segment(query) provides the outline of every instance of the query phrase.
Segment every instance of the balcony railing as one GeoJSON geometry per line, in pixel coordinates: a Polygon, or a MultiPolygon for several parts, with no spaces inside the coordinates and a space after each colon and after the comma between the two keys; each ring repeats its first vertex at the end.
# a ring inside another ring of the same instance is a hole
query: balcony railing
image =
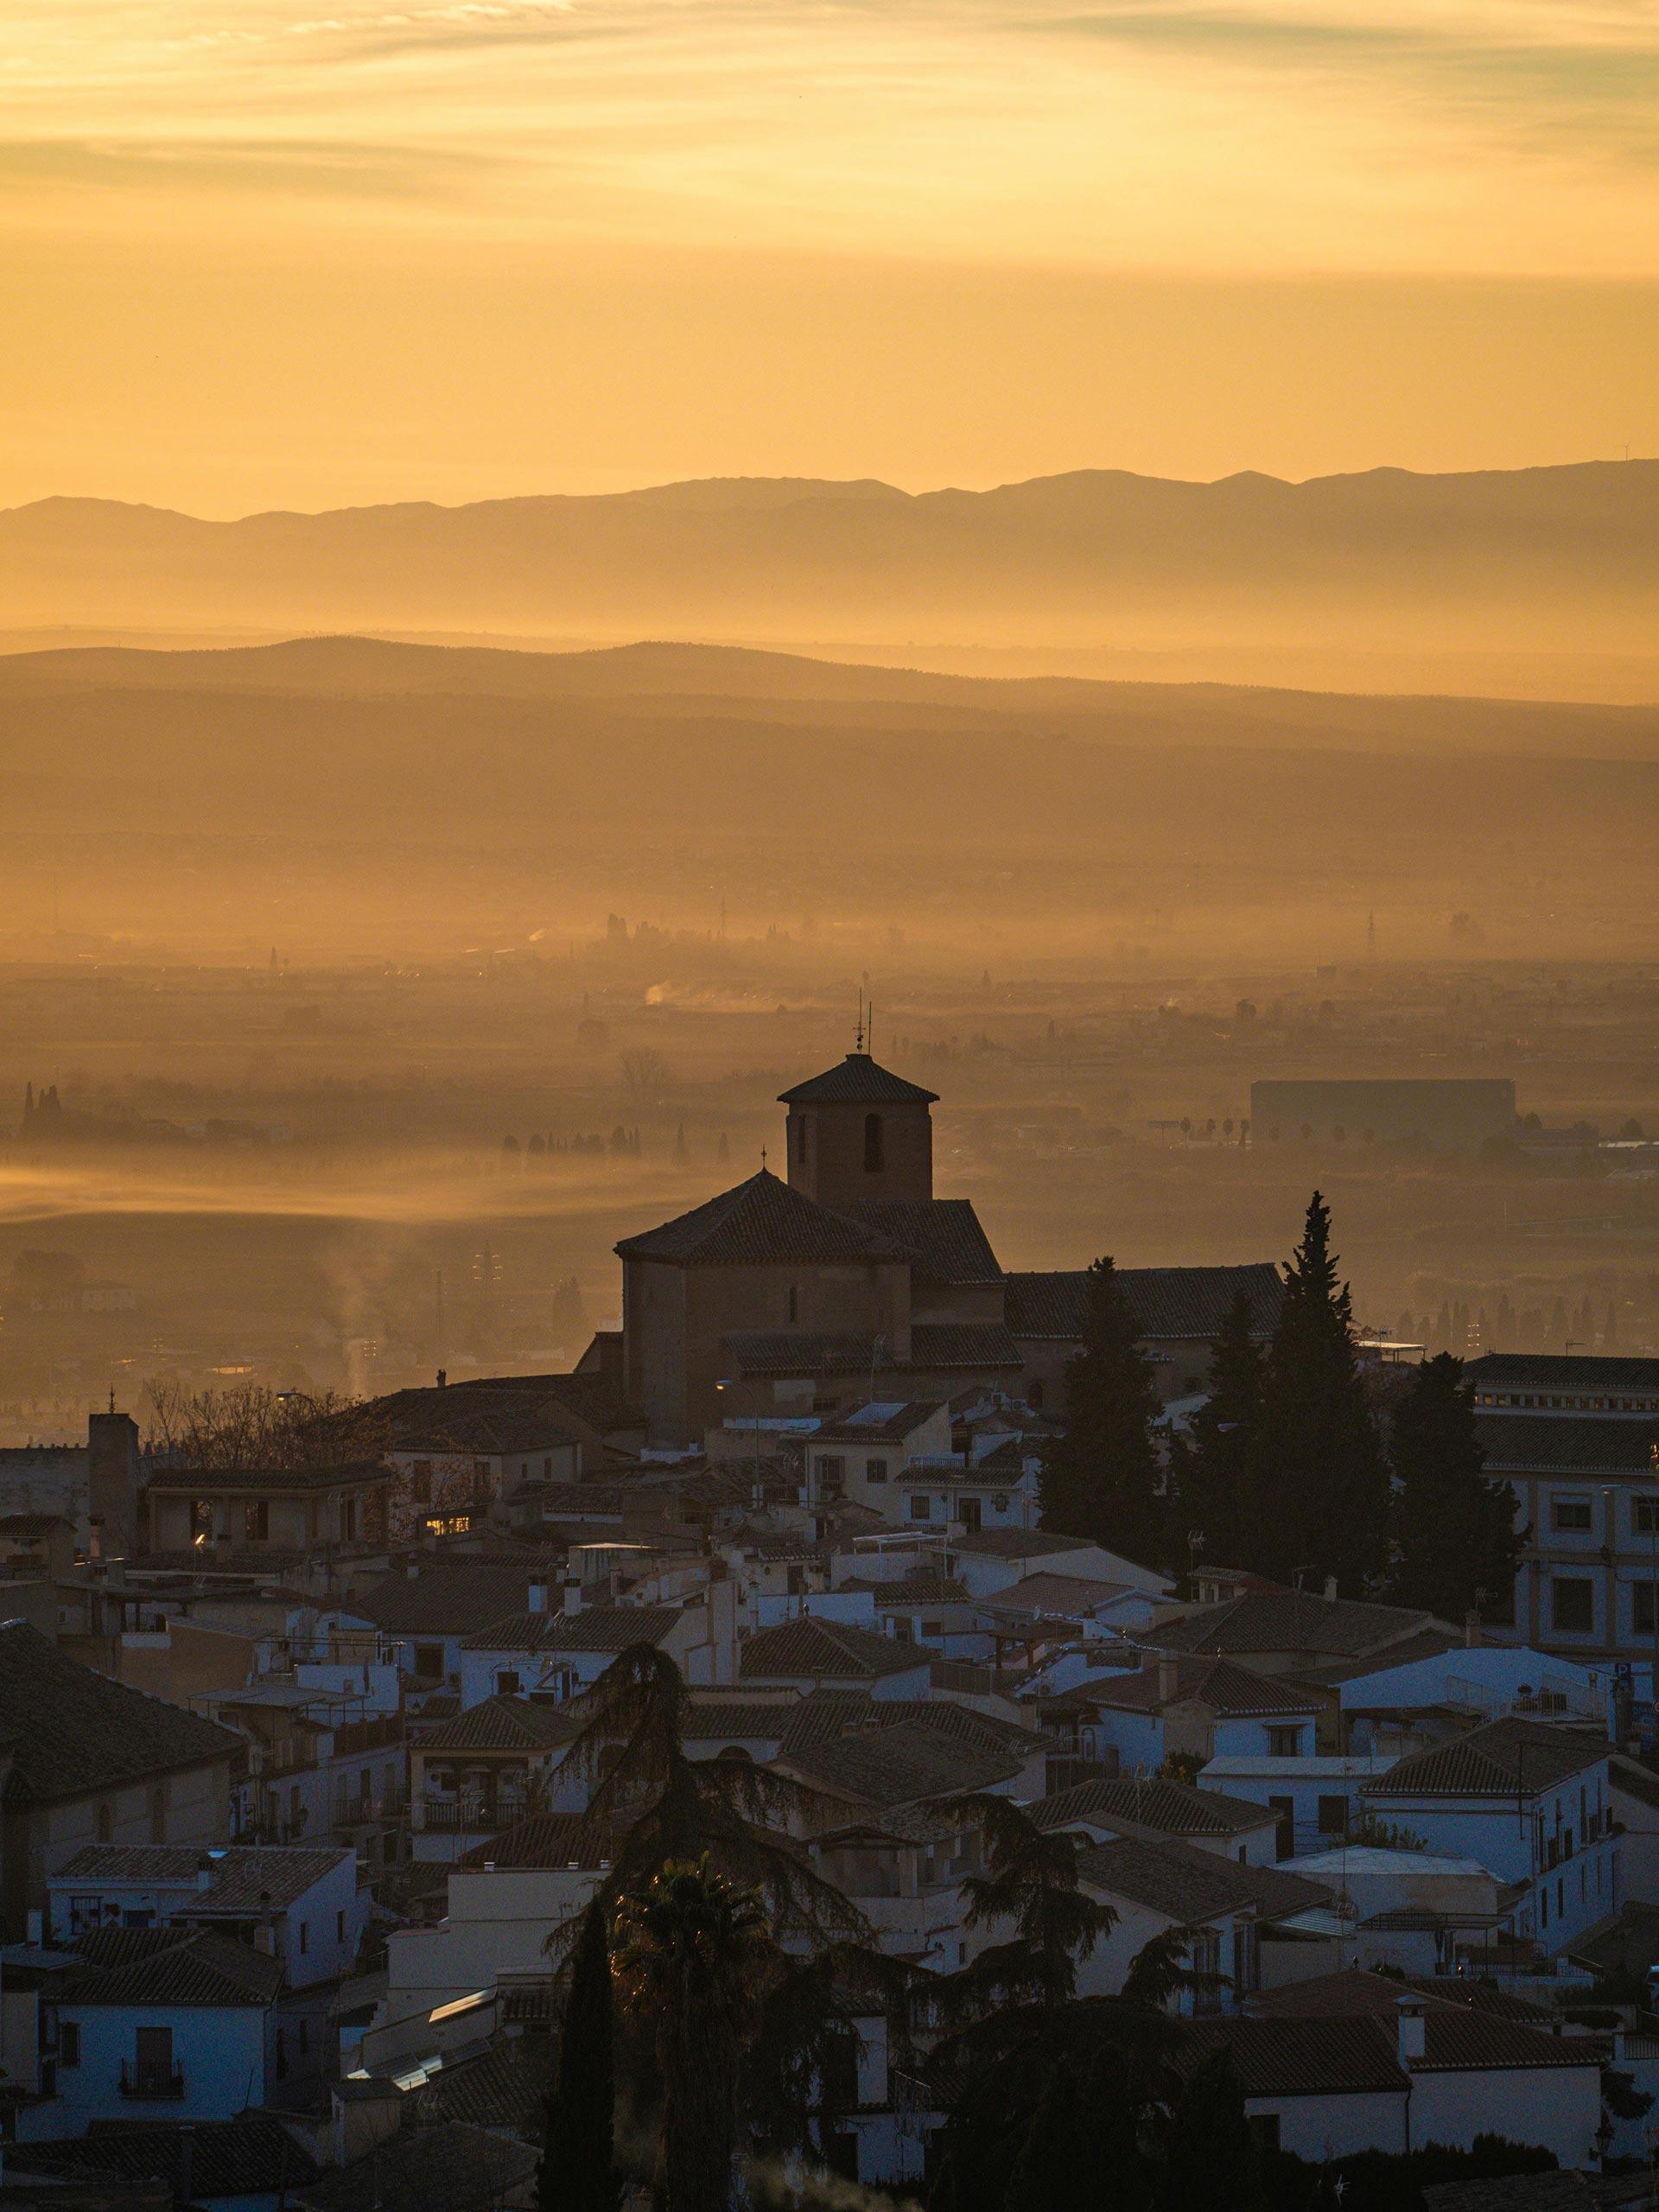
{"type": "Polygon", "coordinates": [[[424,1798],[416,1801],[422,1827],[429,1831],[492,1833],[511,1827],[525,1817],[530,1808],[524,1803],[499,1802],[493,1806],[481,1801],[456,1801],[424,1798]]]}
{"type": "Polygon", "coordinates": [[[123,2061],[121,2066],[120,2088],[123,2097],[148,2101],[175,2101],[182,2099],[185,2094],[184,2073],[181,2063],[162,2064],[156,2063],[123,2061]]]}

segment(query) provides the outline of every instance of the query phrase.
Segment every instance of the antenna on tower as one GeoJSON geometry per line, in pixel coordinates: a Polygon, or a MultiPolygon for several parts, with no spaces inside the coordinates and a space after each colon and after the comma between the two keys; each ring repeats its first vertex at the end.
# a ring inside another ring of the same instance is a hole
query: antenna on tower
{"type": "Polygon", "coordinates": [[[858,992],[858,1011],[855,1045],[855,1052],[861,1054],[864,1052],[865,1033],[864,995],[861,984],[858,992]]]}
{"type": "Polygon", "coordinates": [[[867,1011],[867,1049],[873,1057],[874,1051],[874,1007],[872,1001],[867,1011]]]}

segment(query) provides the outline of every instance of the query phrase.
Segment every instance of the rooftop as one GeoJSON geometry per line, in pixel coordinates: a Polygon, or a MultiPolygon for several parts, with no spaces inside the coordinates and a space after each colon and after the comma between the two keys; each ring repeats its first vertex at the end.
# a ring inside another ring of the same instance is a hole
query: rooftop
{"type": "Polygon", "coordinates": [[[1155,1633],[1160,1648],[1179,1651],[1242,1654],[1296,1651],[1319,1656],[1346,1657],[1379,1651],[1435,1624],[1432,1615],[1421,1611],[1288,1591],[1252,1592],[1159,1624],[1155,1633]]]}
{"type": "Polygon", "coordinates": [[[20,1620],[0,1624],[0,1740],[6,1740],[12,1761],[9,1789],[45,1802],[79,1796],[156,1775],[232,1758],[244,1748],[242,1737],[156,1696],[121,1685],[67,1658],[40,1631],[20,1620]]]}
{"type": "Polygon", "coordinates": [[[1276,1816],[1262,1804],[1160,1778],[1122,1777],[1086,1781],[1044,1797],[1030,1808],[1036,1824],[1046,1830],[1095,1823],[1109,1827],[1128,1822],[1176,1836],[1230,1836],[1256,1830],[1271,1824],[1276,1816]]]}
{"type": "Polygon", "coordinates": [[[1560,1394],[1599,1395],[1624,1392],[1659,1392],[1659,1358],[1576,1354],[1487,1352],[1469,1363],[1468,1376],[1477,1395],[1484,1389],[1534,1390],[1560,1394]]]}
{"type": "Polygon", "coordinates": [[[62,2003],[69,2008],[150,2006],[223,2008],[269,2007],[281,1990],[286,1976],[280,1961],[247,1944],[213,1934],[194,1932],[124,1962],[91,1964],[62,1991],[62,2003]]]}
{"type": "Polygon", "coordinates": [[[497,1696],[483,1701],[423,1734],[418,1745],[422,1752],[538,1751],[570,1743],[580,1732],[578,1725],[556,1706],[520,1698],[497,1696]]]}
{"type": "Polygon", "coordinates": [[[1145,1906],[1173,1923],[1185,1925],[1241,1912],[1253,1912],[1263,1918],[1286,1917],[1332,1904],[1333,1892],[1326,1885],[1274,1868],[1243,1866],[1180,1841],[1124,1837],[1078,1853],[1078,1877],[1091,1887],[1145,1906]]]}
{"type": "Polygon", "coordinates": [[[739,1647],[740,1676],[745,1681],[772,1678],[866,1681],[922,1668],[928,1663],[928,1653],[911,1644],[844,1624],[807,1616],[750,1634],[739,1647]]]}
{"type": "MultiPolygon", "coordinates": [[[[1282,1282],[1277,1267],[1271,1261],[1218,1268],[1115,1268],[1115,1279],[1142,1337],[1215,1337],[1240,1289],[1250,1299],[1255,1328],[1264,1336],[1273,1329],[1282,1300],[1282,1282]]],[[[1016,1337],[1070,1340],[1081,1337],[1087,1302],[1088,1270],[1013,1274],[1007,1275],[1007,1322],[1016,1337]]]]}
{"type": "Polygon", "coordinates": [[[287,1908],[345,1862],[355,1865],[355,1854],[348,1848],[264,1846],[196,1847],[92,1845],[85,1847],[50,1878],[53,1882],[159,1889],[185,1888],[192,1891],[192,1910],[215,1915],[287,1908]],[[210,1878],[199,1888],[199,1877],[206,1870],[210,1878]]]}
{"type": "Polygon", "coordinates": [[[853,1052],[836,1065],[814,1077],[802,1081],[779,1095],[779,1102],[789,1105],[830,1103],[890,1104],[916,1103],[929,1105],[938,1101],[938,1095],[881,1067],[868,1052],[853,1052]]]}
{"type": "Polygon", "coordinates": [[[858,1264],[903,1259],[901,1250],[882,1234],[817,1204],[763,1168],[757,1174],[679,1217],[620,1242],[614,1249],[624,1260],[652,1260],[676,1265],[858,1264]]]}
{"type": "Polygon", "coordinates": [[[1507,1716],[1402,1758],[1363,1792],[1369,1798],[1433,1796],[1510,1798],[1549,1788],[1609,1758],[1608,1741],[1545,1723],[1507,1716]]]}

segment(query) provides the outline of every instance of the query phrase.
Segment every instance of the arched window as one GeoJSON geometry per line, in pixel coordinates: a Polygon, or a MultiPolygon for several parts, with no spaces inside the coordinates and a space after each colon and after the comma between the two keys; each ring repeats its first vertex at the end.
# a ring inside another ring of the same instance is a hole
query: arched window
{"type": "Polygon", "coordinates": [[[798,1120],[796,1125],[796,1145],[798,1163],[804,1166],[807,1164],[808,1154],[808,1121],[804,1114],[798,1120]]]}
{"type": "Polygon", "coordinates": [[[883,1126],[880,1115],[873,1113],[866,1116],[864,1128],[864,1168],[867,1173],[880,1173],[884,1165],[883,1126]]]}

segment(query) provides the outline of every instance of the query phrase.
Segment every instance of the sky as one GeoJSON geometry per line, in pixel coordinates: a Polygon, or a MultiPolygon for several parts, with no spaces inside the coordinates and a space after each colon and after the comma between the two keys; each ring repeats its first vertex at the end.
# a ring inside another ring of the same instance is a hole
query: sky
{"type": "Polygon", "coordinates": [[[1510,467],[1659,449],[1659,0],[8,0],[0,27],[0,506],[60,493],[142,500],[200,512],[601,490],[708,474],[879,476],[916,490],[1100,466],[1205,479],[1249,467],[1295,477],[1389,463],[1427,469],[1510,467]]]}

